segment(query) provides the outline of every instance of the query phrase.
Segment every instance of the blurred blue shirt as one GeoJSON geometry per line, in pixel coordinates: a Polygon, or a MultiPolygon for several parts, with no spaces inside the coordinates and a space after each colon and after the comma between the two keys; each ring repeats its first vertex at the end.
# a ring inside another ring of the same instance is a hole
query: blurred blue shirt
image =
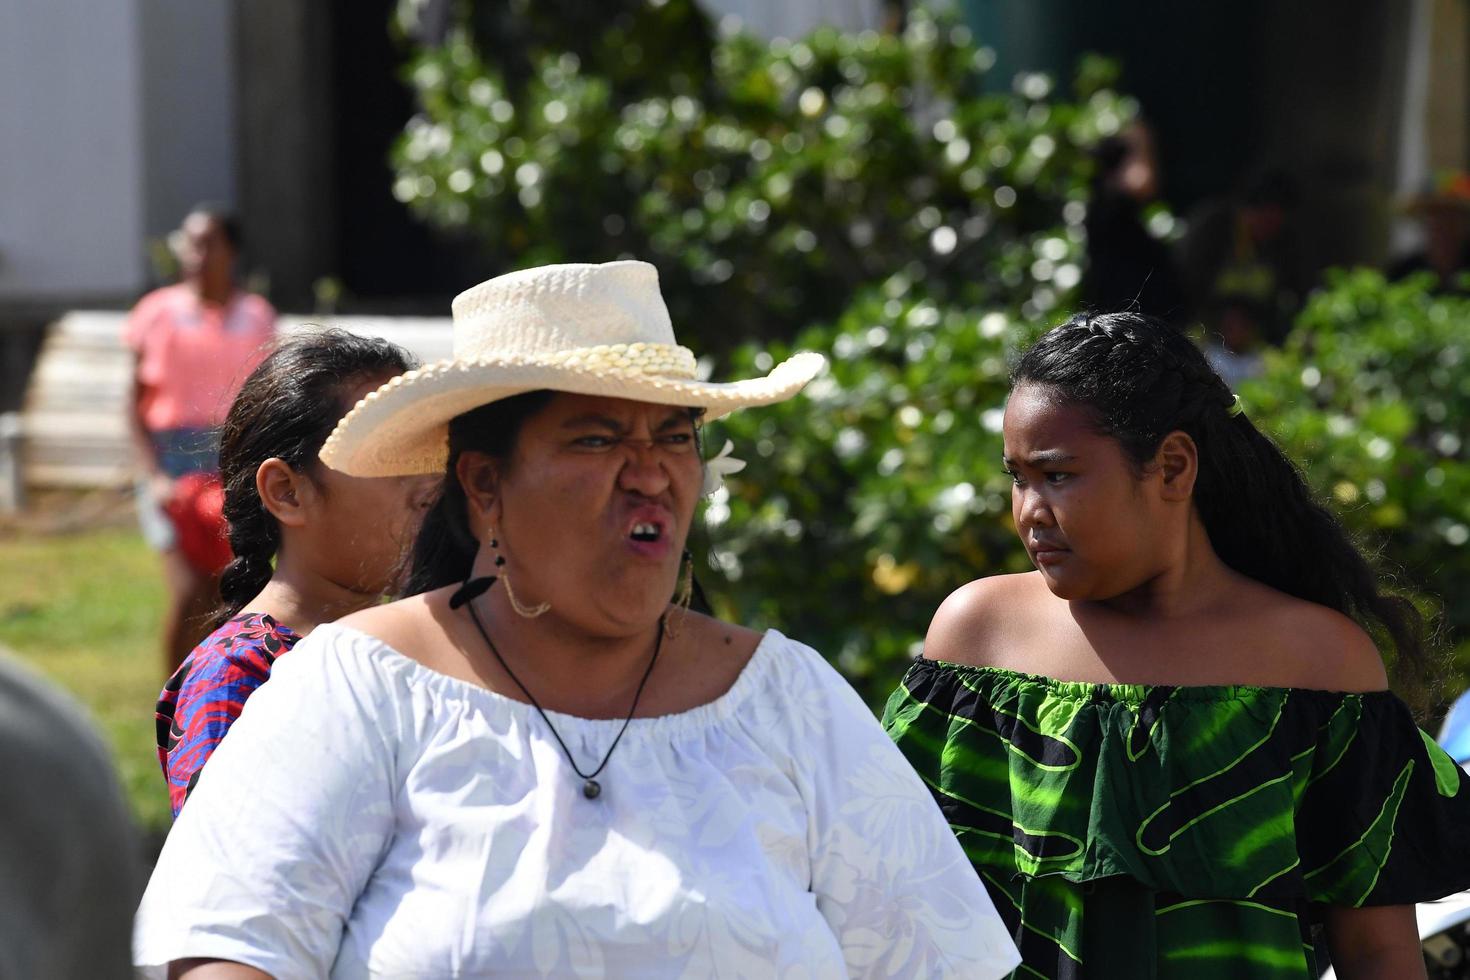
{"type": "Polygon", "coordinates": [[[1458,697],[1450,709],[1439,732],[1438,742],[1457,763],[1464,765],[1470,762],[1470,690],[1458,697]]]}

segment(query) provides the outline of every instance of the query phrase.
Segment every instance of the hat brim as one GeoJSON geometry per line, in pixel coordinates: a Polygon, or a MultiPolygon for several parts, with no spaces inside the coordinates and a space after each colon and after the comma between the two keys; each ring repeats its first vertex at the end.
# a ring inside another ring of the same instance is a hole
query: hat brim
{"type": "Polygon", "coordinates": [[[820,372],[826,360],[815,352],[801,352],[782,362],[764,377],[721,383],[635,373],[617,373],[526,358],[488,358],[468,361],[446,360],[400,375],[359,401],[338,423],[321,450],[320,457],[327,466],[349,475],[367,477],[442,474],[448,458],[448,422],[467,411],[508,397],[537,390],[549,390],[703,409],[707,419],[719,418],[741,408],[772,404],[791,398],[820,372]]]}

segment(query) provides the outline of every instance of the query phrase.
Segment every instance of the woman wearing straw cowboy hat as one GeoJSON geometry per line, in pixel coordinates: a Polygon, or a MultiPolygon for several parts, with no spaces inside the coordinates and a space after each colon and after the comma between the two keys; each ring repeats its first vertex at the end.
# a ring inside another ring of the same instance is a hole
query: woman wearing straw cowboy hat
{"type": "Polygon", "coordinates": [[[136,958],[141,966],[192,978],[279,976],[996,977],[1013,970],[1018,954],[930,796],[854,693],[814,651],[774,631],[759,633],[693,613],[669,596],[687,592],[691,574],[684,545],[702,488],[699,420],[791,397],[822,368],[818,354],[799,354],[757,379],[719,385],[697,380],[693,355],[675,343],[653,267],[640,262],[530,269],[488,281],[455,299],[455,358],[402,376],[370,395],[344,418],[321,452],[327,464],[356,476],[446,472],[446,487],[420,538],[413,571],[423,593],[319,628],[278,664],[211,761],[165,847],[139,913],[136,958]]]}

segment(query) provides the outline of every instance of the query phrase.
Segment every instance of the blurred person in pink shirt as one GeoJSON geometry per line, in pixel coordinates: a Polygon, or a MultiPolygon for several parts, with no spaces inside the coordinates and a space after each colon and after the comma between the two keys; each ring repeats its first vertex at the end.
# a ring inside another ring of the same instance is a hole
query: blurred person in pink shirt
{"type": "Polygon", "coordinates": [[[129,315],[123,338],[135,355],[130,414],[138,467],[138,512],[146,540],[162,554],[170,598],[162,636],[166,673],[170,675],[203,634],[204,620],[217,602],[218,574],[230,558],[219,508],[218,429],[243,380],[263,358],[275,331],[276,313],[267,300],[239,289],[234,278],[241,237],[236,219],[223,209],[202,205],[191,210],[172,239],[180,264],[180,282],[145,295],[129,315]]]}

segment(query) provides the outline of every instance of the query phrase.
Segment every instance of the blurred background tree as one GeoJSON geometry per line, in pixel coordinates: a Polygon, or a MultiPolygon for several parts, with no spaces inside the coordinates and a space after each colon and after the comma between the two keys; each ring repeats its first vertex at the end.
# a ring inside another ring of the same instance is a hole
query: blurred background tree
{"type": "MultiPolygon", "coordinates": [[[[714,445],[728,434],[751,462],[706,508],[714,568],[724,580],[712,590],[737,618],[780,627],[824,650],[876,705],[919,645],[933,610],[955,587],[979,575],[1031,570],[1010,519],[1010,482],[1000,468],[1002,418],[1010,356],[1058,317],[1024,315],[1017,304],[962,307],[937,302],[902,272],[867,291],[834,324],[808,329],[794,346],[828,352],[832,369],[796,401],[721,421],[714,445]]],[[[1376,271],[1339,272],[1309,303],[1284,349],[1267,353],[1265,375],[1242,385],[1242,397],[1256,424],[1273,436],[1378,563],[1390,588],[1409,595],[1434,616],[1442,614],[1446,696],[1462,690],[1470,679],[1470,599],[1461,586],[1470,576],[1470,453],[1465,444],[1470,407],[1469,296],[1430,295],[1422,282],[1387,283],[1376,271]]],[[[737,354],[736,373],[769,367],[772,355],[748,346],[737,354]]]]}
{"type": "Polygon", "coordinates": [[[1401,590],[1419,594],[1425,606],[1443,613],[1444,643],[1451,652],[1450,693],[1463,689],[1470,678],[1470,595],[1463,586],[1470,578],[1470,449],[1466,445],[1470,415],[1470,294],[1434,293],[1432,274],[1390,283],[1374,270],[1332,272],[1326,287],[1311,298],[1283,349],[1268,355],[1265,375],[1242,386],[1247,408],[1303,468],[1310,484],[1326,497],[1361,542],[1378,552],[1401,590]]]}
{"type": "MultiPolygon", "coordinates": [[[[819,31],[802,40],[769,42],[717,28],[690,0],[543,1],[447,5],[406,68],[419,107],[393,151],[396,196],[433,225],[476,236],[496,267],[635,256],[655,262],[680,335],[735,374],[762,371],[796,347],[827,353],[832,367],[801,399],[719,422],[710,441],[732,438],[750,465],[705,508],[706,576],[719,611],[749,624],[776,626],[820,648],[877,705],[917,650],[930,615],[949,592],[974,576],[1030,568],[1012,528],[999,432],[1010,359],[1027,340],[1076,309],[1092,147],[1136,116],[1137,104],[1115,91],[1116,66],[1084,57],[1065,88],[1043,73],[1020,73],[1006,85],[987,77],[996,57],[955,20],[915,6],[900,33],[819,31]]],[[[1255,420],[1278,439],[1364,542],[1403,575],[1396,583],[1431,606],[1470,573],[1470,471],[1461,441],[1470,403],[1462,333],[1470,300],[1427,296],[1423,284],[1390,285],[1371,272],[1340,276],[1304,310],[1291,340],[1243,394],[1255,420]]],[[[1452,597],[1445,609],[1453,643],[1470,631],[1470,604],[1452,597]]],[[[407,1],[398,18],[403,38],[425,30],[407,1]]]]}
{"type": "Polygon", "coordinates": [[[986,94],[980,80],[994,57],[954,21],[916,8],[902,34],[818,32],[801,41],[767,43],[741,33],[719,34],[691,0],[614,3],[602,29],[582,34],[553,26],[587,16],[588,3],[544,2],[519,19],[501,5],[468,5],[408,66],[420,107],[394,151],[397,196],[438,227],[474,232],[500,264],[523,265],[635,255],[656,262],[674,318],[702,351],[722,352],[742,340],[792,336],[814,322],[835,319],[861,289],[901,271],[941,301],[1026,305],[1031,316],[1052,310],[1076,284],[1090,143],[1119,127],[1133,107],[1108,88],[1114,69],[1104,61],[1086,60],[1066,98],[1042,75],[1022,75],[1012,91],[986,94]]]}

